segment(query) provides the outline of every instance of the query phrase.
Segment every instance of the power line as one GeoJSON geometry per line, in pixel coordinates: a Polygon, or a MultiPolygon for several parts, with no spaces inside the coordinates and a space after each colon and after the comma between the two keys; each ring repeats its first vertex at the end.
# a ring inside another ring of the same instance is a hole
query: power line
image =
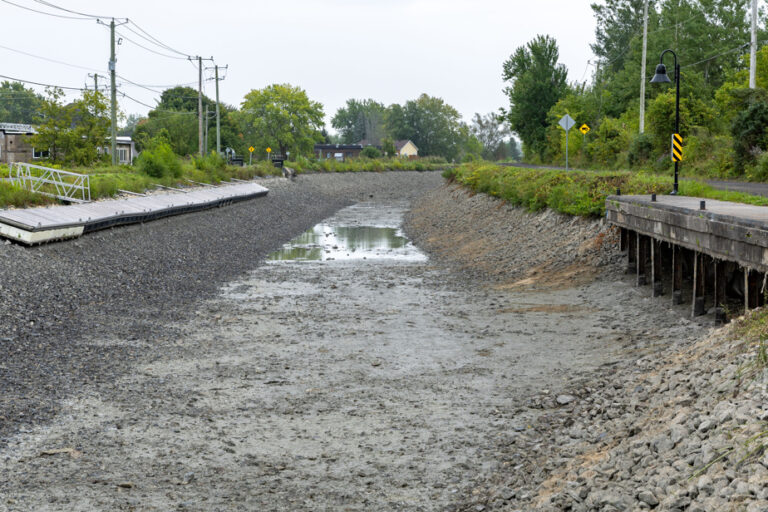
{"type": "Polygon", "coordinates": [[[68,16],[56,14],[44,11],[38,10],[32,8],[17,4],[8,0],[0,0],[5,3],[12,5],[25,10],[54,17],[65,19],[82,20],[92,21],[93,18],[87,17],[82,17],[68,16]]]}
{"type": "Polygon", "coordinates": [[[89,71],[93,71],[97,72],[101,70],[73,64],[49,58],[33,54],[20,50],[1,45],[0,44],[0,48],[27,56],[50,62],[71,67],[85,70],[89,71]]]}
{"type": "Polygon", "coordinates": [[[20,79],[4,75],[0,75],[0,78],[4,78],[8,80],[24,83],[47,87],[52,87],[61,89],[66,90],[70,90],[83,91],[88,89],[56,85],[48,84],[36,82],[33,81],[20,79]]]}
{"type": "Polygon", "coordinates": [[[141,48],[157,55],[172,59],[182,60],[186,60],[186,57],[179,57],[159,52],[134,41],[123,34],[117,31],[117,33],[120,37],[141,48]]]}
{"type": "Polygon", "coordinates": [[[103,18],[110,18],[110,16],[100,16],[78,12],[61,7],[44,0],[33,0],[38,3],[55,9],[74,14],[94,19],[103,18]]]}
{"type": "Polygon", "coordinates": [[[145,37],[131,29],[130,27],[125,27],[134,33],[153,43],[174,53],[187,57],[193,57],[188,54],[175,49],[159,40],[150,34],[142,28],[132,20],[128,20],[142,33],[147,37],[145,37]]]}

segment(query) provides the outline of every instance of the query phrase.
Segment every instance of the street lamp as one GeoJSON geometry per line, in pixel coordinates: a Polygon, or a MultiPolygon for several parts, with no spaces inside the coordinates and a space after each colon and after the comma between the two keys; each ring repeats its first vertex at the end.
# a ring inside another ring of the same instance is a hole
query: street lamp
{"type": "MultiPolygon", "coordinates": [[[[670,49],[662,51],[660,58],[660,63],[656,68],[655,74],[650,83],[670,83],[671,81],[668,76],[666,67],[663,62],[664,55],[668,52],[674,56],[674,76],[676,87],[675,116],[675,134],[679,134],[679,128],[680,116],[679,112],[680,88],[680,68],[676,53],[670,49]]],[[[678,189],[679,161],[675,159],[674,181],[673,190],[670,195],[678,195],[678,189]]]]}

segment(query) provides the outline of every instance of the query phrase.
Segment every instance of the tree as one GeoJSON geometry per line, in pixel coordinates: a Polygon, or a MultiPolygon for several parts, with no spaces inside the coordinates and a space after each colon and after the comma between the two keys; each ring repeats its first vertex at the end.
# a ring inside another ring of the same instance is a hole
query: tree
{"type": "Polygon", "coordinates": [[[241,105],[241,120],[246,137],[260,150],[267,147],[277,148],[284,156],[289,150],[294,155],[311,154],[315,143],[323,140],[322,130],[324,114],[321,103],[309,100],[304,89],[286,84],[275,84],[247,93],[241,105]]]}
{"type": "Polygon", "coordinates": [[[39,121],[37,127],[37,133],[28,139],[33,146],[40,149],[47,149],[50,153],[50,159],[55,162],[64,162],[64,157],[70,150],[74,142],[74,135],[71,129],[72,121],[72,109],[64,105],[62,101],[64,94],[63,89],[55,88],[46,88],[46,96],[41,103],[39,113],[39,121]]]}
{"type": "Polygon", "coordinates": [[[72,148],[65,156],[66,161],[79,165],[90,165],[101,157],[103,153],[99,150],[105,147],[111,124],[108,105],[105,96],[97,91],[85,90],[81,99],[71,105],[72,111],[74,139],[72,148]]]}
{"type": "Polygon", "coordinates": [[[51,161],[79,165],[89,165],[100,158],[100,149],[106,146],[110,123],[106,99],[103,94],[95,91],[84,91],[81,99],[66,105],[61,101],[64,95],[60,88],[46,88],[47,97],[42,101],[40,112],[40,121],[37,127],[37,133],[29,139],[33,147],[49,149],[51,161]]]}
{"type": "Polygon", "coordinates": [[[511,127],[522,139],[525,150],[537,153],[543,157],[546,147],[547,114],[551,108],[567,91],[567,71],[564,65],[558,63],[559,53],[556,41],[552,37],[539,35],[526,45],[518,48],[503,65],[503,80],[512,84],[504,90],[509,98],[510,108],[504,113],[509,121],[511,127]]]}
{"type": "Polygon", "coordinates": [[[510,138],[508,142],[509,148],[509,157],[514,161],[520,161],[522,158],[522,154],[520,150],[517,142],[515,138],[510,138]]]}
{"type": "Polygon", "coordinates": [[[356,143],[362,140],[374,145],[379,145],[384,134],[386,107],[382,104],[371,99],[362,100],[348,99],[345,107],[339,108],[331,121],[331,125],[338,130],[343,143],[356,143]]]}
{"type": "Polygon", "coordinates": [[[118,128],[118,135],[123,136],[133,136],[134,131],[139,123],[147,119],[147,118],[138,114],[131,114],[127,116],[124,125],[118,128]]]}
{"type": "MultiPolygon", "coordinates": [[[[596,17],[595,43],[591,44],[591,48],[609,70],[616,72],[623,68],[627,55],[627,51],[633,39],[641,32],[643,25],[643,9],[645,0],[605,0],[604,4],[593,3],[591,7],[596,17]]],[[[649,0],[649,12],[651,16],[655,13],[655,0],[649,0]]]]}
{"type": "Polygon", "coordinates": [[[411,140],[419,149],[420,156],[441,156],[449,160],[454,160],[460,155],[462,148],[460,115],[455,108],[445,103],[442,99],[422,94],[419,98],[406,102],[403,106],[396,104],[389,107],[386,120],[388,133],[395,140],[411,140]]]}
{"type": "Polygon", "coordinates": [[[483,158],[489,160],[494,159],[500,147],[505,145],[505,139],[509,137],[511,133],[504,119],[493,113],[482,116],[478,113],[475,113],[471,129],[471,133],[479,140],[483,147],[482,154],[483,158]]]}
{"type": "Polygon", "coordinates": [[[34,124],[43,101],[43,98],[33,90],[25,88],[22,83],[16,82],[3,81],[0,85],[0,122],[27,124],[34,124]]]}

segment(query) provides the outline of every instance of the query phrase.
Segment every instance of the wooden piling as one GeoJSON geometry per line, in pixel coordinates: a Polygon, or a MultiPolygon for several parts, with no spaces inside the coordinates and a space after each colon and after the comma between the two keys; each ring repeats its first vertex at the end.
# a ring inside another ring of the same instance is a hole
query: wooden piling
{"type": "Polygon", "coordinates": [[[637,280],[636,282],[637,286],[642,286],[646,284],[646,265],[647,257],[648,237],[637,233],[637,256],[636,260],[637,266],[637,280]]]}
{"type": "Polygon", "coordinates": [[[626,250],[627,250],[628,242],[628,230],[625,228],[620,228],[620,251],[622,252],[626,250]]]}
{"type": "Polygon", "coordinates": [[[725,323],[728,321],[725,309],[725,289],[726,285],[725,262],[718,260],[713,260],[714,274],[714,291],[713,295],[714,299],[715,315],[715,321],[720,324],[725,323]]]}
{"type": "Polygon", "coordinates": [[[745,313],[750,309],[758,307],[759,303],[759,287],[762,283],[758,283],[758,273],[748,268],[744,268],[744,289],[745,309],[745,313]]]}
{"type": "Polygon", "coordinates": [[[676,245],[672,245],[672,301],[673,305],[678,305],[683,303],[682,290],[682,249],[676,245]]]}
{"type": "Polygon", "coordinates": [[[698,252],[694,252],[694,270],[693,277],[692,310],[692,316],[700,316],[706,314],[705,301],[705,278],[706,268],[704,264],[705,258],[705,254],[698,252]]]}
{"type": "Polygon", "coordinates": [[[627,266],[626,273],[631,274],[636,272],[636,233],[631,231],[627,230],[627,266]]]}
{"type": "Polygon", "coordinates": [[[662,249],[661,242],[653,239],[651,241],[651,272],[652,294],[655,297],[663,295],[662,270],[662,264],[661,251],[662,249]]]}

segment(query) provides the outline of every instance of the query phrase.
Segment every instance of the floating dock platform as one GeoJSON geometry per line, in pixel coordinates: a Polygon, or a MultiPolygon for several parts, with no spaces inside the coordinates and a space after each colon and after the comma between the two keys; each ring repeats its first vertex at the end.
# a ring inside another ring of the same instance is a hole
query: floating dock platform
{"type": "Polygon", "coordinates": [[[706,313],[708,300],[714,306],[717,319],[724,319],[725,301],[737,299],[742,300],[745,310],[762,305],[765,301],[765,289],[768,272],[768,207],[683,196],[617,195],[606,198],[606,217],[609,222],[621,228],[621,250],[627,252],[627,272],[636,273],[638,286],[651,283],[654,296],[663,295],[665,286],[671,285],[673,304],[684,302],[683,281],[691,282],[692,316],[706,313]]]}
{"type": "Polygon", "coordinates": [[[169,216],[223,206],[268,194],[268,189],[255,183],[238,183],[205,188],[197,188],[182,191],[99,201],[89,203],[22,209],[10,209],[0,210],[0,236],[28,245],[37,244],[78,237],[85,233],[121,225],[145,222],[169,216]]]}

